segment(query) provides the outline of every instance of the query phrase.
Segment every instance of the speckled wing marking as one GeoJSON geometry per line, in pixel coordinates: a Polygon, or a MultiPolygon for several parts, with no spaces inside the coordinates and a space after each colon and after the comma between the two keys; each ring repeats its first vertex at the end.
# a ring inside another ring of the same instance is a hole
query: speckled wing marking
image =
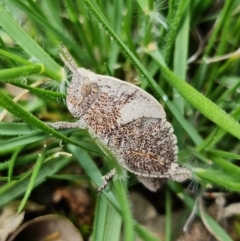
{"type": "Polygon", "coordinates": [[[99,87],[100,91],[98,98],[96,98],[94,102],[82,117],[86,123],[89,128],[89,131],[92,136],[99,138],[105,143],[108,139],[110,134],[114,130],[119,127],[119,119],[121,119],[120,111],[123,106],[127,103],[133,100],[136,92],[129,94],[123,93],[118,97],[109,94],[105,92],[101,92],[101,87],[99,87]]]}
{"type": "Polygon", "coordinates": [[[137,175],[148,177],[150,176],[155,178],[160,177],[167,172],[170,168],[171,163],[175,161],[177,152],[176,139],[172,132],[172,129],[169,123],[156,118],[145,118],[143,117],[121,126],[117,129],[111,132],[108,145],[114,151],[125,168],[137,175]]]}

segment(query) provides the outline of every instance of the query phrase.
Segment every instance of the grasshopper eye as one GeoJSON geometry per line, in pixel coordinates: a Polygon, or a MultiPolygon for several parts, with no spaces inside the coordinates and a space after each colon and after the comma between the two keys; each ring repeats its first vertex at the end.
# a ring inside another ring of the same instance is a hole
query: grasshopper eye
{"type": "Polygon", "coordinates": [[[85,97],[89,96],[92,92],[92,87],[93,87],[91,82],[84,82],[81,89],[81,94],[84,98],[85,97]]]}

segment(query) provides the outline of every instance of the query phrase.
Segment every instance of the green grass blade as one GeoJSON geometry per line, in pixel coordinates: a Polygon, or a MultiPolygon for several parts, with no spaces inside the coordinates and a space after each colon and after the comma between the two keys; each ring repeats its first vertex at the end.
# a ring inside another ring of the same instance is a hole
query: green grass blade
{"type": "MultiPolygon", "coordinates": [[[[208,150],[212,149],[214,146],[215,145],[226,135],[226,131],[218,127],[217,127],[210,133],[208,137],[206,137],[204,141],[197,147],[197,150],[200,151],[206,148],[208,150]]],[[[231,116],[237,120],[239,120],[240,118],[240,106],[238,106],[231,114],[231,116]]]]}
{"type": "Polygon", "coordinates": [[[22,48],[31,58],[36,58],[39,62],[44,64],[45,68],[45,72],[50,78],[51,76],[56,80],[61,81],[66,78],[62,68],[39,46],[22,28],[12,17],[8,12],[6,12],[4,8],[0,5],[0,25],[22,48]]]}
{"type": "Polygon", "coordinates": [[[28,144],[33,143],[42,140],[49,138],[47,137],[49,136],[41,132],[37,131],[34,132],[23,136],[21,136],[5,140],[1,140],[0,143],[0,153],[6,153],[20,146],[24,146],[28,144]]]}
{"type": "Polygon", "coordinates": [[[9,162],[8,177],[8,183],[10,183],[12,179],[13,170],[15,165],[16,160],[18,156],[18,155],[22,149],[24,147],[22,146],[20,147],[18,147],[14,152],[9,162]]]}
{"type": "Polygon", "coordinates": [[[205,183],[206,182],[210,183],[216,186],[218,186],[222,188],[236,192],[240,192],[240,179],[239,177],[231,176],[227,175],[227,174],[220,171],[206,169],[196,168],[194,171],[194,175],[196,179],[201,181],[205,183]]]}
{"type": "MultiPolygon", "coordinates": [[[[12,200],[18,197],[24,193],[27,189],[31,177],[31,173],[30,171],[27,175],[18,181],[13,181],[12,183],[5,185],[0,188],[0,197],[1,195],[0,202],[0,207],[4,206],[12,200]]],[[[35,181],[34,187],[35,187],[40,184],[46,180],[47,176],[58,172],[62,167],[69,163],[69,160],[61,157],[62,158],[57,158],[43,164],[43,165],[36,180],[35,181]]]]}
{"type": "MultiPolygon", "coordinates": [[[[186,69],[187,64],[188,50],[189,35],[190,23],[189,4],[187,3],[186,5],[185,14],[184,14],[182,23],[176,37],[175,43],[175,47],[173,63],[173,72],[177,75],[183,79],[185,79],[187,74],[187,67],[186,69]]],[[[181,95],[179,95],[177,91],[173,89],[173,103],[178,110],[179,110],[180,114],[184,115],[184,101],[181,95]]],[[[181,138],[184,134],[183,128],[179,128],[179,124],[174,122],[173,125],[175,132],[175,134],[178,138],[178,146],[180,150],[184,146],[184,142],[183,138],[181,138]]]]}
{"type": "Polygon", "coordinates": [[[156,237],[143,226],[139,225],[141,224],[135,223],[135,228],[136,232],[141,239],[145,241],[160,241],[162,240],[156,237]]]}
{"type": "Polygon", "coordinates": [[[240,160],[240,155],[238,154],[224,151],[216,150],[213,150],[209,151],[209,153],[215,156],[218,156],[219,157],[233,159],[240,160]]]}
{"type": "Polygon", "coordinates": [[[20,205],[19,205],[17,213],[23,212],[22,211],[26,203],[35,185],[35,183],[41,168],[45,158],[46,152],[46,146],[42,149],[44,150],[40,153],[36,162],[36,164],[33,169],[33,171],[30,178],[29,183],[23,198],[21,201],[20,205]]]}
{"type": "Polygon", "coordinates": [[[166,44],[164,50],[164,56],[166,63],[168,63],[171,55],[171,51],[176,37],[178,28],[184,12],[184,10],[188,1],[186,0],[180,0],[177,5],[177,9],[175,15],[172,16],[173,19],[170,19],[170,21],[169,25],[170,25],[169,29],[167,33],[166,40],[166,44]]]}
{"type": "Polygon", "coordinates": [[[93,228],[92,241],[104,241],[104,233],[107,216],[108,206],[108,202],[104,195],[98,195],[97,199],[97,203],[96,205],[94,223],[93,228]]]}
{"type": "Polygon", "coordinates": [[[108,240],[120,240],[121,235],[121,228],[122,220],[121,216],[113,206],[108,202],[108,207],[106,219],[105,224],[105,229],[103,230],[104,232],[103,241],[108,240]]]}
{"type": "Polygon", "coordinates": [[[240,168],[237,166],[229,162],[224,159],[221,158],[221,157],[214,155],[210,155],[210,157],[213,163],[217,164],[217,165],[221,166],[224,171],[229,173],[231,176],[234,175],[237,177],[240,177],[240,168]]]}
{"type": "Polygon", "coordinates": [[[167,68],[162,65],[163,64],[158,63],[161,70],[164,76],[165,76],[169,83],[171,85],[181,94],[183,98],[187,101],[195,108],[204,115],[216,124],[223,129],[239,139],[240,139],[240,124],[229,115],[210,100],[203,95],[191,86],[176,75],[167,68]]]}
{"type": "MultiPolygon", "coordinates": [[[[15,167],[18,166],[26,164],[33,162],[35,162],[37,157],[37,154],[33,153],[35,154],[30,154],[26,156],[20,157],[16,160],[15,165],[15,167]]],[[[8,169],[11,164],[11,161],[9,160],[7,161],[6,161],[2,163],[0,163],[0,171],[8,169]]]]}
{"type": "Polygon", "coordinates": [[[79,146],[83,146],[83,148],[88,148],[88,145],[81,145],[81,143],[67,137],[59,132],[48,126],[22,108],[21,106],[17,104],[11,99],[7,96],[1,92],[0,93],[0,106],[4,107],[6,109],[10,112],[23,120],[31,126],[32,126],[58,138],[69,143],[79,146]]]}
{"type": "Polygon", "coordinates": [[[22,58],[14,54],[11,54],[11,53],[4,50],[0,49],[0,55],[4,56],[8,58],[16,61],[25,65],[32,65],[33,63],[22,58]]]}
{"type": "Polygon", "coordinates": [[[0,77],[1,79],[16,78],[20,78],[18,77],[34,74],[42,74],[44,71],[43,65],[39,65],[33,64],[25,67],[19,67],[13,68],[2,70],[0,70],[0,77]]]}
{"type": "Polygon", "coordinates": [[[12,80],[8,80],[7,82],[22,88],[25,89],[27,89],[33,93],[41,97],[54,100],[64,99],[66,98],[66,94],[65,94],[58,92],[47,90],[30,86],[22,83],[20,81],[12,80]]]}
{"type": "Polygon", "coordinates": [[[129,205],[129,200],[127,196],[127,192],[126,188],[123,183],[123,181],[118,179],[114,179],[114,184],[116,192],[117,197],[121,208],[123,221],[124,229],[124,240],[127,241],[131,241],[135,240],[134,237],[134,226],[131,209],[129,205]]]}

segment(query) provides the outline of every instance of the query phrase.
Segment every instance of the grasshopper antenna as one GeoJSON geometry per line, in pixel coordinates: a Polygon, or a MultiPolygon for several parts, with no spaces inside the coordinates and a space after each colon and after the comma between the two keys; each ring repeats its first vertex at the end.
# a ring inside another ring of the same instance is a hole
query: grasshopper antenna
{"type": "Polygon", "coordinates": [[[64,63],[71,71],[73,73],[77,73],[78,71],[77,72],[78,67],[76,63],[70,54],[66,47],[62,42],[61,45],[62,51],[60,52],[59,50],[59,55],[61,59],[64,63]]]}

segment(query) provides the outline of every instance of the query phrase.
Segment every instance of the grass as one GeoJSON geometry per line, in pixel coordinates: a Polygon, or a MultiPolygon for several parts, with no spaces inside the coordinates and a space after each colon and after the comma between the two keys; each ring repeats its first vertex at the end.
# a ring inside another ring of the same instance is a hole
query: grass
{"type": "MultiPolygon", "coordinates": [[[[127,0],[111,1],[106,5],[104,0],[64,1],[19,1],[13,0],[2,2],[0,6],[1,45],[0,54],[1,61],[0,70],[1,89],[0,96],[0,106],[13,114],[10,122],[4,120],[0,124],[0,155],[4,162],[0,163],[0,170],[2,174],[2,185],[0,189],[0,206],[4,206],[12,200],[21,197],[23,201],[18,211],[22,210],[32,190],[52,175],[57,175],[60,170],[76,161],[82,166],[91,181],[100,186],[102,182],[102,174],[95,164],[96,157],[104,158],[103,153],[84,131],[73,130],[57,131],[47,126],[38,116],[44,113],[46,121],[71,120],[71,115],[63,108],[68,75],[58,55],[61,41],[67,47],[79,65],[100,74],[111,75],[130,82],[133,75],[141,87],[153,95],[164,107],[167,113],[167,118],[174,125],[174,131],[178,138],[179,154],[179,162],[192,170],[194,179],[204,188],[210,184],[224,190],[239,192],[239,169],[235,161],[239,159],[240,120],[238,88],[240,84],[239,71],[239,55],[237,51],[240,40],[239,27],[240,23],[238,1],[225,0],[220,7],[208,0],[200,1],[173,0],[163,3],[151,0],[137,1],[127,0]],[[32,102],[21,100],[14,101],[3,82],[23,88],[36,97],[32,102]],[[35,167],[15,177],[14,168],[36,162],[35,167]],[[59,146],[59,140],[64,141],[65,145],[55,153],[55,148],[59,146]],[[197,168],[191,160],[196,160],[200,163],[197,168]]],[[[123,221],[124,240],[134,240],[134,236],[138,235],[144,240],[159,240],[146,229],[133,220],[128,196],[127,180],[114,180],[113,186],[95,199],[97,203],[93,231],[93,240],[118,240],[123,221]]],[[[170,210],[171,196],[169,190],[175,193],[181,193],[185,201],[190,199],[182,188],[169,182],[167,189],[166,202],[167,218],[166,240],[171,240],[172,236],[170,224],[170,210]]],[[[207,224],[219,234],[219,227],[213,219],[207,224]]],[[[111,170],[111,162],[105,162],[105,170],[111,170]]],[[[194,203],[190,201],[186,206],[192,207],[194,203]]]]}

